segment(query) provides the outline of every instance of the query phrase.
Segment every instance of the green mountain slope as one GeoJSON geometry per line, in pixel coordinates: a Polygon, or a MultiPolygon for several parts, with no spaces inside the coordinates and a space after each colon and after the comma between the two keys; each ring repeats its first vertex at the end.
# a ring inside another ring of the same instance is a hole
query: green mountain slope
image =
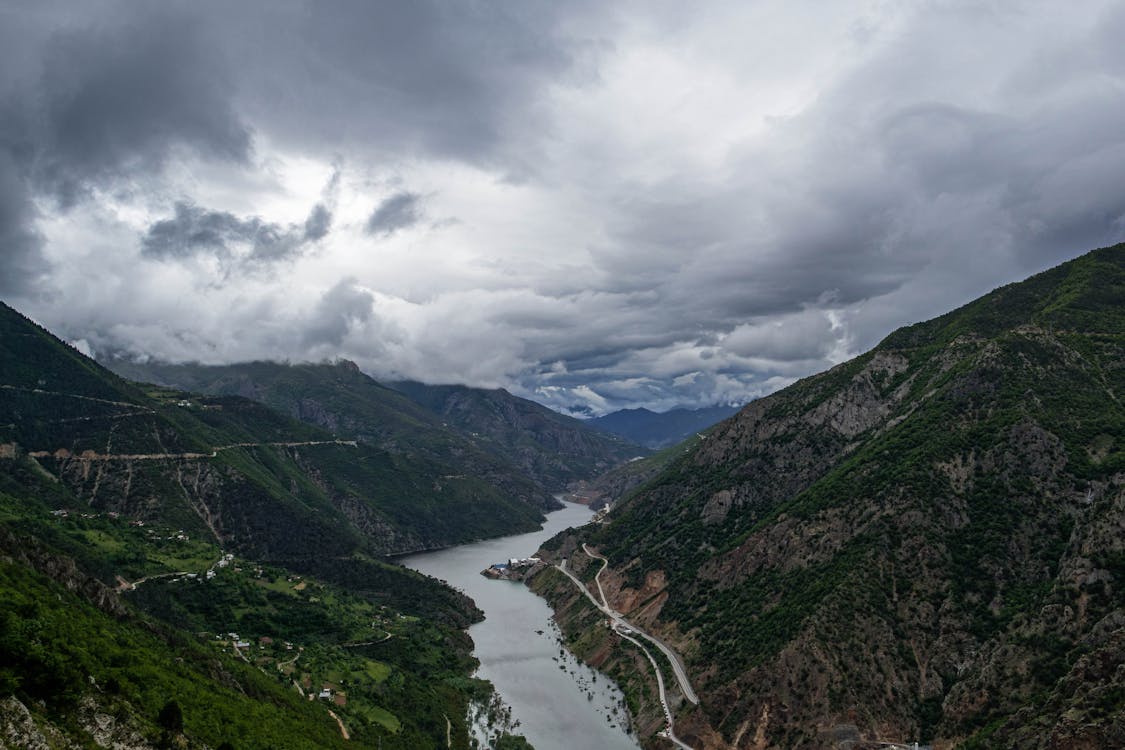
{"type": "Polygon", "coordinates": [[[60,516],[32,497],[9,494],[34,483],[15,459],[0,459],[0,696],[0,738],[11,747],[71,747],[171,747],[308,748],[347,747],[336,718],[342,720],[353,742],[409,749],[444,742],[447,730],[442,714],[450,715],[457,747],[469,746],[464,717],[470,700],[487,701],[488,685],[467,678],[475,666],[462,627],[479,614],[467,599],[436,582],[394,566],[371,564],[363,586],[351,591],[221,552],[215,543],[193,539],[162,523],[140,526],[122,516],[89,511],[60,516]],[[170,701],[176,703],[182,726],[168,727],[163,712],[170,701]],[[331,686],[333,700],[309,700],[326,685],[331,686]]]}
{"type": "Polygon", "coordinates": [[[542,485],[556,491],[564,490],[572,482],[592,478],[615,466],[650,451],[614,435],[610,435],[591,428],[579,420],[560,414],[534,402],[514,396],[502,389],[488,390],[457,386],[435,386],[409,381],[401,381],[389,385],[436,414],[448,425],[477,442],[481,447],[504,457],[542,485]]]}
{"type": "Polygon", "coordinates": [[[743,408],[613,511],[610,523],[585,537],[612,561],[603,581],[617,607],[676,645],[685,656],[703,706],[680,708],[676,733],[707,746],[808,748],[836,746],[837,740],[932,741],[938,747],[1109,747],[1125,743],[1125,566],[1125,245],[1100,250],[991,294],[940,318],[896,331],[871,352],[743,408]]]}
{"type": "Polygon", "coordinates": [[[540,513],[477,479],[443,474],[445,467],[421,456],[398,455],[349,441],[240,397],[205,397],[130,383],[96,365],[5,305],[0,310],[0,744],[15,747],[166,747],[309,748],[353,746],[469,748],[469,703],[488,704],[491,687],[472,678],[471,643],[462,629],[481,614],[466,597],[433,580],[378,559],[381,555],[536,527],[540,513]]]}
{"type": "Polygon", "coordinates": [[[379,384],[347,360],[331,364],[284,364],[268,362],[252,362],[221,366],[206,366],[195,364],[139,363],[124,359],[107,359],[104,364],[120,374],[138,381],[149,382],[210,395],[236,395],[256,400],[280,412],[349,438],[390,452],[446,465],[441,475],[469,474],[496,487],[502,494],[544,510],[558,506],[550,493],[506,460],[477,445],[475,441],[442,424],[441,417],[398,392],[379,384]]]}
{"type": "Polygon", "coordinates": [[[0,355],[4,366],[0,386],[0,412],[11,415],[9,424],[0,424],[0,442],[36,461],[46,471],[62,480],[82,504],[139,518],[170,520],[212,537],[237,552],[269,559],[335,557],[358,551],[385,554],[446,545],[535,527],[542,515],[477,477],[450,473],[448,468],[423,456],[410,457],[338,439],[334,434],[285,416],[241,397],[204,398],[158,388],[143,390],[95,364],[5,307],[0,312],[0,355]]]}

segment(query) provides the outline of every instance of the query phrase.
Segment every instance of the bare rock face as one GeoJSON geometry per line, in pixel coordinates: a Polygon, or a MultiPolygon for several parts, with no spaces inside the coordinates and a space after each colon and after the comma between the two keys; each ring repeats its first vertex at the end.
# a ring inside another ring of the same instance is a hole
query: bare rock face
{"type": "Polygon", "coordinates": [[[25,705],[12,696],[0,700],[0,750],[52,750],[52,745],[33,719],[30,712],[25,705]]]}
{"type": "Polygon", "coordinates": [[[4,528],[0,528],[0,558],[6,558],[23,563],[65,587],[69,591],[79,595],[101,610],[117,617],[124,617],[127,611],[116,592],[96,579],[80,571],[72,559],[53,554],[43,549],[41,545],[30,539],[20,537],[4,528]]]}
{"type": "Polygon", "coordinates": [[[78,715],[78,723],[94,740],[98,746],[110,750],[156,750],[156,745],[152,744],[126,720],[121,720],[101,708],[91,697],[87,697],[81,703],[78,715]]]}
{"type": "MultiPolygon", "coordinates": [[[[14,697],[0,699],[0,750],[78,750],[86,745],[76,744],[69,732],[65,732],[44,718],[37,719],[24,704],[14,697]]],[[[81,701],[75,718],[77,724],[94,746],[106,750],[156,750],[158,746],[151,742],[125,719],[120,719],[102,707],[91,697],[87,696],[81,701]]]]}
{"type": "Polygon", "coordinates": [[[714,494],[703,508],[702,516],[704,523],[709,524],[722,523],[726,518],[733,504],[733,493],[729,490],[721,490],[714,494]]]}

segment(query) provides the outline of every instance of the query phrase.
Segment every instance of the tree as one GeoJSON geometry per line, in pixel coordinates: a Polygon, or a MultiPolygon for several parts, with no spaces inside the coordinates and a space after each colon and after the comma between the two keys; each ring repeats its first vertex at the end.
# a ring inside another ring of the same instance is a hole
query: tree
{"type": "Polygon", "coordinates": [[[169,733],[182,733],[183,729],[183,715],[182,710],[178,702],[173,699],[168,701],[161,710],[158,716],[158,724],[169,733]]]}

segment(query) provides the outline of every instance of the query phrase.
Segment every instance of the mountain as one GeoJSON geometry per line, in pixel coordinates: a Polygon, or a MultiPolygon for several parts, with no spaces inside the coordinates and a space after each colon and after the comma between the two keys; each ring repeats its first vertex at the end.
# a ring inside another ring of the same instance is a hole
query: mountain
{"type": "Polygon", "coordinates": [[[562,415],[532,401],[514,396],[503,389],[488,390],[459,386],[434,386],[411,381],[399,381],[389,385],[438,415],[450,427],[469,437],[483,448],[504,457],[542,485],[559,492],[573,482],[591,478],[619,464],[648,452],[639,446],[618,437],[592,429],[580,420],[562,415]]]}
{"type": "Polygon", "coordinates": [[[597,429],[622,437],[631,442],[653,449],[660,449],[668,447],[737,413],[740,407],[728,406],[714,406],[698,409],[679,408],[659,413],[643,408],[621,410],[587,420],[586,424],[597,429]]]}
{"type": "Polygon", "coordinates": [[[649,456],[638,458],[613,468],[589,481],[580,481],[574,485],[566,499],[587,505],[593,510],[599,510],[619,501],[637,488],[656,477],[684,453],[691,450],[691,446],[695,441],[704,439],[702,435],[697,435],[681,443],[659,451],[649,456]]]}
{"type": "Polygon", "coordinates": [[[319,426],[340,437],[354,439],[394,454],[444,465],[437,475],[469,475],[492,486],[502,495],[545,511],[559,506],[549,491],[503,457],[479,446],[476,441],[444,425],[440,416],[395,390],[383,386],[360,371],[354,363],[344,360],[331,364],[285,364],[261,361],[219,366],[150,362],[140,363],[124,358],[109,358],[102,363],[119,374],[137,380],[217,396],[239,396],[252,399],[299,420],[319,426]]]}
{"type": "Polygon", "coordinates": [[[0,427],[0,438],[66,484],[80,502],[102,510],[176,522],[213,537],[236,552],[263,557],[314,558],[325,549],[339,555],[351,550],[388,554],[456,543],[536,526],[540,512],[505,496],[476,477],[448,474],[448,469],[423,457],[404,456],[350,441],[237,396],[203,397],[125,382],[4,306],[0,311],[0,354],[6,381],[0,385],[0,406],[14,421],[0,427]]]}
{"type": "MultiPolygon", "coordinates": [[[[577,545],[585,541],[610,560],[600,579],[613,606],[681,652],[702,704],[677,703],[676,733],[697,748],[857,748],[859,740],[932,743],[935,748],[1104,748],[1125,746],[1125,359],[1125,244],[1095,251],[1017,284],[1006,286],[939,318],[898,330],[860,357],[752,403],[708,434],[613,510],[608,524],[555,538],[540,554],[567,555],[568,566],[589,580],[600,565],[577,545]]],[[[659,728],[658,706],[644,702],[646,665],[633,669],[594,610],[561,575],[534,584],[550,598],[569,638],[588,658],[619,675],[652,727],[659,728]]]]}
{"type": "Polygon", "coordinates": [[[5,305],[0,304],[0,690],[0,747],[237,748],[322,748],[354,746],[469,748],[468,705],[488,703],[492,687],[471,677],[476,666],[464,628],[481,614],[470,600],[441,583],[378,559],[383,555],[534,528],[540,513],[474,477],[451,476],[427,457],[395,454],[339,437],[239,396],[209,397],[129,382],[98,365],[5,305]]]}

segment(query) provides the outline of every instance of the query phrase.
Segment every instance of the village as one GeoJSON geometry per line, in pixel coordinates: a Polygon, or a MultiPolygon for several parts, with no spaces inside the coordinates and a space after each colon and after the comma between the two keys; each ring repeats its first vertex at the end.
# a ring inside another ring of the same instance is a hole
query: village
{"type": "Polygon", "coordinates": [[[207,600],[213,604],[213,616],[195,623],[197,634],[214,648],[280,680],[309,701],[321,701],[346,738],[351,723],[376,723],[393,732],[400,726],[396,715],[379,705],[378,695],[384,691],[384,683],[395,679],[393,667],[378,658],[389,649],[398,649],[425,635],[419,632],[419,619],[346,594],[334,588],[295,573],[245,561],[219,548],[215,541],[190,535],[186,530],[130,518],[117,512],[103,512],[87,509],[57,509],[49,513],[67,534],[101,550],[114,562],[117,593],[132,596],[142,595],[148,601],[207,600]],[[248,612],[265,612],[268,616],[246,620],[248,612]]]}
{"type": "Polygon", "coordinates": [[[480,572],[482,576],[498,580],[521,581],[547,565],[544,561],[536,557],[527,558],[511,558],[505,562],[494,563],[480,572]]]}

